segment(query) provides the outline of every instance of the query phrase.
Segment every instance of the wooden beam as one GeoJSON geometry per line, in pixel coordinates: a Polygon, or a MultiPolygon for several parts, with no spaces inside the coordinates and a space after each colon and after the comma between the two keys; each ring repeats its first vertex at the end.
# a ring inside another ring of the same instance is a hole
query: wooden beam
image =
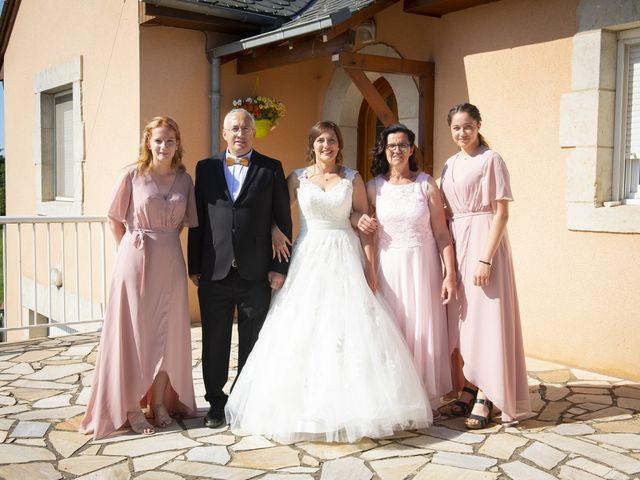
{"type": "Polygon", "coordinates": [[[364,72],[357,70],[345,70],[355,85],[361,93],[371,108],[376,114],[385,127],[393,123],[397,123],[397,118],[388,106],[383,98],[375,87],[366,76],[364,72]]]}
{"type": "MultiPolygon", "coordinates": [[[[383,98],[375,87],[366,76],[363,71],[354,69],[346,69],[344,70],[361,93],[371,108],[376,114],[385,127],[398,122],[398,119],[388,106],[383,98]]],[[[422,147],[418,144],[416,150],[416,160],[418,164],[424,166],[422,147]]]]}
{"type": "Polygon", "coordinates": [[[341,66],[346,69],[355,69],[373,72],[424,76],[433,75],[434,67],[433,62],[426,62],[401,58],[345,52],[333,55],[332,60],[341,66]]]}
{"type": "Polygon", "coordinates": [[[297,40],[293,39],[286,44],[273,48],[266,52],[260,55],[245,55],[239,58],[237,64],[237,73],[242,74],[253,73],[271,68],[299,63],[304,61],[331,55],[338,52],[347,51],[352,49],[351,32],[346,32],[341,35],[327,42],[323,42],[315,37],[302,40],[297,40]]]}

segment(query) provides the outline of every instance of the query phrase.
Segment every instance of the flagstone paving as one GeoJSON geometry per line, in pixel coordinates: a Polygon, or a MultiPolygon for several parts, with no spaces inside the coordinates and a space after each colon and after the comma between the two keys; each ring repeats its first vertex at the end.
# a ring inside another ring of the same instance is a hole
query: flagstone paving
{"type": "MultiPolygon", "coordinates": [[[[124,429],[99,442],[76,431],[87,404],[100,335],[92,333],[0,345],[0,479],[18,480],[65,479],[110,480],[114,479],[167,480],[212,478],[226,480],[387,480],[510,479],[514,480],[575,479],[640,480],[640,383],[532,359],[527,359],[531,400],[537,415],[519,424],[493,424],[484,430],[467,431],[461,418],[443,418],[428,429],[398,433],[386,439],[364,439],[355,444],[308,442],[283,445],[261,437],[226,428],[210,429],[203,427],[202,419],[207,409],[200,366],[202,346],[199,326],[192,329],[193,374],[199,412],[196,418],[179,418],[173,425],[150,436],[141,436],[124,429]]],[[[237,359],[235,331],[232,366],[237,359]]]]}

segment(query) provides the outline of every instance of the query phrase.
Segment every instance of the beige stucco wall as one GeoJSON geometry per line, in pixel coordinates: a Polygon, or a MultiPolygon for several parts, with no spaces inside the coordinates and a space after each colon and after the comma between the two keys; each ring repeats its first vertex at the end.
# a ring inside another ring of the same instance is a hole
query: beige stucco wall
{"type": "MultiPolygon", "coordinates": [[[[34,88],[34,76],[38,73],[66,62],[75,57],[82,56],[82,80],[81,85],[84,146],[84,214],[105,214],[112,183],[124,159],[131,161],[135,158],[139,132],[138,63],[138,31],[137,2],[133,0],[118,2],[57,0],[56,2],[21,2],[4,60],[7,215],[36,215],[36,170],[33,163],[33,140],[36,110],[34,88]]],[[[17,284],[9,280],[8,326],[16,325],[18,308],[17,284]]],[[[7,265],[10,278],[16,275],[17,249],[8,252],[7,265]]],[[[38,278],[45,280],[48,275],[44,252],[40,248],[38,278]]],[[[76,287],[73,276],[69,275],[65,280],[65,286],[74,296],[76,287]]],[[[60,252],[55,241],[52,251],[55,266],[59,262],[60,252]]],[[[80,282],[82,295],[86,296],[88,283],[85,276],[80,282]]],[[[81,245],[82,264],[89,257],[85,245],[81,245]]],[[[23,267],[30,276],[30,257],[26,257],[23,267]]],[[[68,245],[73,245],[73,238],[67,237],[68,245]]],[[[107,250],[111,260],[113,248],[107,250]]],[[[98,268],[94,279],[98,282],[98,268]]],[[[75,254],[68,249],[67,256],[75,254]]]]}

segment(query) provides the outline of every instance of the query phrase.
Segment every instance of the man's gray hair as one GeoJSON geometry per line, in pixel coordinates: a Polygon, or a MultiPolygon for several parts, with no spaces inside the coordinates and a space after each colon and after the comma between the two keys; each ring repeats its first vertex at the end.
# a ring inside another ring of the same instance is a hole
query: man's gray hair
{"type": "Polygon", "coordinates": [[[230,116],[234,114],[241,113],[245,114],[250,120],[252,126],[255,130],[255,120],[252,114],[246,110],[242,108],[235,108],[231,110],[225,115],[223,122],[223,127],[226,125],[228,120],[230,116]]]}

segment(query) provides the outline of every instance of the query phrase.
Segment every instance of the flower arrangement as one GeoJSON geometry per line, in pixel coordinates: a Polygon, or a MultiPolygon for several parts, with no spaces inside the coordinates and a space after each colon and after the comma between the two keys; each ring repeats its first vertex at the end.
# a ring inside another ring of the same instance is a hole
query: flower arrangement
{"type": "Polygon", "coordinates": [[[252,96],[245,99],[237,99],[232,101],[234,108],[242,108],[251,113],[256,121],[263,120],[268,120],[272,125],[276,123],[278,119],[285,116],[286,112],[284,104],[272,98],[261,96],[252,96]]]}

